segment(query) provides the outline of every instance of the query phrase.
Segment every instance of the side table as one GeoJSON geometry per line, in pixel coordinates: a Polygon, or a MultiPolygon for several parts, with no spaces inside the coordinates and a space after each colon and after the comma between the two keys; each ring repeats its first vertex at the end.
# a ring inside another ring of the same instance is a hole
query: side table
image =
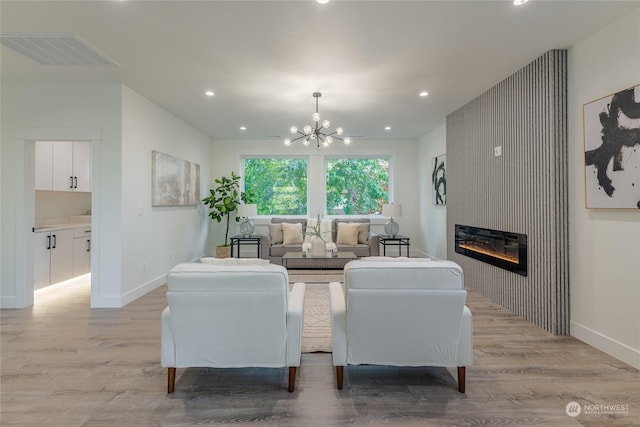
{"type": "Polygon", "coordinates": [[[256,248],[257,258],[261,258],[261,237],[263,236],[257,235],[244,236],[242,235],[235,235],[230,238],[231,252],[231,257],[233,258],[235,253],[234,248],[237,247],[237,253],[234,257],[240,258],[240,252],[241,246],[249,246],[254,245],[256,248]]]}
{"type": "Polygon", "coordinates": [[[382,247],[383,251],[383,256],[386,256],[386,246],[398,246],[398,256],[402,256],[402,247],[406,247],[406,256],[409,257],[410,238],[406,236],[400,234],[393,236],[382,234],[379,237],[379,242],[382,247]]]}

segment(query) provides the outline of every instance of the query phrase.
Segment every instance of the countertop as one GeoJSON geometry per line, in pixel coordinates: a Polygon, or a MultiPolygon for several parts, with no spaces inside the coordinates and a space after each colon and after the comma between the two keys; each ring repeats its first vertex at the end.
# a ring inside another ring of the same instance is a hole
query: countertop
{"type": "Polygon", "coordinates": [[[42,232],[47,232],[60,230],[82,228],[91,227],[91,215],[78,215],[76,216],[72,216],[65,218],[55,218],[38,221],[35,227],[32,228],[32,231],[37,233],[42,232]]]}

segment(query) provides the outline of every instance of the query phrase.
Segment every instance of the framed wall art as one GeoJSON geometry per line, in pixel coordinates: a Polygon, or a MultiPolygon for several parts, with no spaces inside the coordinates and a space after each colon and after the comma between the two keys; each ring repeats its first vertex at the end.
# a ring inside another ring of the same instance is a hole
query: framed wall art
{"type": "Polygon", "coordinates": [[[432,203],[435,205],[446,205],[446,153],[433,158],[432,165],[432,203]]]}
{"type": "Polygon", "coordinates": [[[195,163],[180,159],[154,150],[152,153],[152,206],[156,207],[163,206],[194,206],[200,203],[200,165],[195,163]]]}
{"type": "Polygon", "coordinates": [[[583,108],[585,163],[585,201],[587,209],[607,208],[614,209],[640,209],[640,84],[585,104],[583,108]]]}

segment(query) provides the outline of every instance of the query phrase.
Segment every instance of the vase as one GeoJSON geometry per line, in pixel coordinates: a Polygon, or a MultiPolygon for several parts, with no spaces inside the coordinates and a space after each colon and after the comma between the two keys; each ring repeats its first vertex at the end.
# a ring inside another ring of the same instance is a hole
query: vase
{"type": "Polygon", "coordinates": [[[326,243],[319,239],[314,239],[311,243],[311,255],[314,256],[326,256],[326,243]]]}

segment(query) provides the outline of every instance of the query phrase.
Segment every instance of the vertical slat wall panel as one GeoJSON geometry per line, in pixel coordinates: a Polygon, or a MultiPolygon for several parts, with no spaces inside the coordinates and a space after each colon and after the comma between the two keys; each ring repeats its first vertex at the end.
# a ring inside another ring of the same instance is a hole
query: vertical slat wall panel
{"type": "Polygon", "coordinates": [[[522,317],[553,334],[563,335],[569,332],[568,258],[567,125],[567,54],[565,50],[551,50],[447,117],[447,220],[448,258],[460,264],[464,268],[466,286],[484,295],[522,317]],[[454,252],[454,224],[461,224],[526,234],[528,238],[528,276],[524,277],[454,252]],[[502,146],[502,156],[494,157],[495,146],[502,146]]]}

